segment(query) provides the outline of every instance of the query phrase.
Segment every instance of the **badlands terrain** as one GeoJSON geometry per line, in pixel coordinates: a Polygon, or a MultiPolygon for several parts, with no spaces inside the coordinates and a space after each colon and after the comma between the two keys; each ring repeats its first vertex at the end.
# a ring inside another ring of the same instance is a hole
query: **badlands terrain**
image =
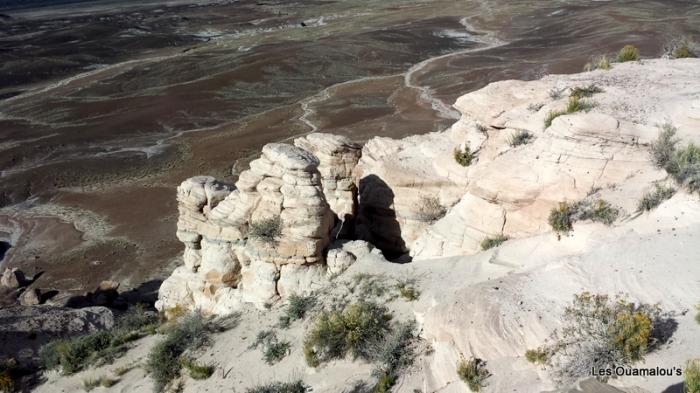
{"type": "Polygon", "coordinates": [[[0,390],[8,390],[7,376],[18,390],[46,392],[105,391],[124,392],[185,391],[275,392],[261,387],[289,383],[283,392],[683,392],[689,361],[700,355],[695,306],[700,302],[698,172],[700,129],[700,60],[672,55],[682,42],[698,55],[700,4],[696,1],[310,1],[13,1],[0,4],[0,390]],[[617,319],[631,314],[635,341],[596,358],[600,336],[568,345],[577,302],[601,300],[606,295],[617,319]],[[587,370],[595,357],[597,364],[685,370],[663,376],[624,376],[596,382],[587,370]],[[626,62],[617,62],[616,52],[629,43],[639,49],[626,62]],[[185,328],[201,329],[185,338],[176,334],[185,328]]]}
{"type": "Polygon", "coordinates": [[[4,2],[0,7],[0,251],[2,267],[20,267],[29,276],[44,273],[33,285],[45,291],[59,291],[52,301],[59,305],[96,288],[104,280],[118,281],[122,290],[133,289],[152,300],[157,285],[178,265],[183,246],[173,235],[177,223],[175,189],[185,178],[207,174],[232,184],[266,143],[285,142],[314,131],[337,133],[361,144],[376,135],[394,138],[445,130],[460,114],[451,107],[457,97],[493,82],[508,79],[533,80],[547,74],[579,72],[592,56],[615,52],[625,44],[635,44],[647,58],[661,56],[667,43],[676,37],[700,35],[700,7],[696,1],[426,1],[167,1],[99,1],[4,2]]]}
{"type": "MultiPolygon", "coordinates": [[[[621,376],[602,384],[589,379],[562,382],[553,363],[535,364],[526,359],[526,351],[551,345],[554,331],[562,328],[566,310],[576,294],[622,295],[630,302],[655,305],[663,311],[662,338],[635,368],[681,368],[700,352],[694,306],[699,300],[700,205],[692,182],[680,182],[653,162],[652,147],[664,128],[674,128],[678,148],[700,141],[700,59],[658,59],[613,64],[613,68],[571,75],[550,75],[535,81],[503,80],[458,98],[454,106],[461,118],[445,131],[394,139],[376,136],[361,147],[343,137],[317,132],[284,144],[267,144],[232,188],[210,177],[193,177],[178,187],[178,238],[186,245],[181,264],[161,286],[157,308],[176,319],[189,309],[234,320],[226,329],[213,334],[211,344],[189,354],[215,370],[207,379],[197,380],[183,373],[173,385],[185,392],[220,391],[243,392],[263,384],[301,380],[312,392],[376,392],[376,362],[346,356],[310,366],[305,340],[323,312],[362,300],[386,305],[393,327],[413,321],[412,361],[396,375],[393,392],[474,392],[458,375],[460,360],[475,358],[485,360],[490,375],[479,390],[487,392],[683,392],[683,376],[621,376]],[[605,215],[579,216],[570,228],[553,231],[551,214],[565,204],[585,207],[587,201],[610,208],[605,215]],[[254,343],[260,332],[269,330],[288,345],[281,359],[269,365],[254,343]],[[280,323],[292,295],[314,298],[314,305],[302,319],[280,323]],[[640,210],[640,199],[660,186],[676,189],[656,206],[640,210]],[[551,120],[549,114],[565,108],[575,94],[585,94],[586,109],[563,114],[551,120]],[[261,221],[281,216],[273,242],[258,231],[261,221]],[[460,165],[455,157],[468,146],[474,157],[469,166],[460,165]],[[504,235],[504,243],[488,249],[482,241],[504,235]],[[387,261],[387,254],[408,253],[399,263],[387,261]],[[526,132],[530,137],[516,144],[513,136],[526,132]]],[[[102,391],[151,392],[153,373],[146,372],[149,353],[163,336],[157,333],[136,341],[124,356],[107,365],[87,369],[68,376],[55,371],[46,372],[37,392],[79,391],[90,379],[114,378],[114,386],[96,388],[102,391]]]]}

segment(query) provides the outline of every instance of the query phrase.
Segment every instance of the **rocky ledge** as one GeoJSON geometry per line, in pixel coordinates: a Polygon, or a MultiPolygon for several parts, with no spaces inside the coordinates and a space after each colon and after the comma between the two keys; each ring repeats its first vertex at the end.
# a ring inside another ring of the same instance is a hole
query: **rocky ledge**
{"type": "MultiPolygon", "coordinates": [[[[157,307],[162,311],[198,309],[210,314],[230,314],[243,309],[242,328],[221,334],[205,356],[220,365],[254,364],[258,377],[252,381],[248,367],[233,367],[231,376],[242,390],[256,385],[258,381],[300,378],[315,391],[340,392],[358,380],[372,379],[370,365],[341,359],[318,368],[304,367],[303,337],[312,322],[306,320],[283,333],[294,347],[282,363],[269,368],[247,347],[251,332],[274,325],[285,308],[277,300],[293,294],[310,294],[326,308],[333,308],[344,300],[376,296],[356,289],[358,278],[377,277],[385,283],[410,281],[420,293],[420,299],[375,298],[389,306],[398,319],[416,319],[421,340],[432,349],[420,352],[412,368],[395,380],[396,391],[465,392],[469,388],[458,377],[458,366],[463,359],[479,358],[489,363],[488,391],[552,392],[564,385],[552,374],[552,366],[528,363],[525,351],[551,345],[552,334],[559,329],[574,295],[587,292],[611,296],[622,293],[635,304],[658,304],[665,314],[664,341],[634,367],[645,368],[681,367],[700,352],[693,306],[698,302],[700,213],[697,156],[682,164],[696,176],[679,180],[679,174],[655,164],[651,148],[663,130],[674,130],[678,148],[700,141],[700,59],[644,60],[614,65],[612,69],[572,75],[552,75],[536,81],[502,81],[461,97],[454,105],[463,116],[446,131],[394,140],[377,136],[361,147],[342,137],[314,133],[288,144],[269,144],[232,187],[205,176],[188,179],[178,188],[178,237],[186,245],[182,264],[161,286],[157,307]],[[265,310],[244,309],[247,302],[265,310]]],[[[576,392],[674,392],[682,378],[674,375],[653,377],[626,376],[610,381],[615,387],[580,380],[576,392]]],[[[229,383],[213,376],[211,381],[187,384],[185,391],[199,391],[229,383]]],[[[125,378],[121,388],[139,391],[141,378],[125,378]]]]}

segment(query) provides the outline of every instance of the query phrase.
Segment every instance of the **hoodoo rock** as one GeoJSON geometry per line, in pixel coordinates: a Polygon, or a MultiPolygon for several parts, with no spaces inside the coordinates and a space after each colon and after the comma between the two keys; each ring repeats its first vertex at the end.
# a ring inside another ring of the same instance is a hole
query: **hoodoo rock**
{"type": "Polygon", "coordinates": [[[355,189],[350,177],[360,152],[359,147],[346,139],[324,134],[312,134],[295,142],[297,146],[275,143],[264,146],[260,157],[250,163],[250,169],[242,172],[233,188],[210,177],[194,177],[183,182],[178,189],[178,237],[185,245],[183,264],[161,286],[157,307],[163,311],[173,307],[198,308],[211,313],[227,313],[238,308],[242,301],[262,305],[280,296],[309,291],[321,285],[326,276],[325,251],[331,240],[331,231],[335,223],[334,213],[342,219],[353,215],[355,210],[355,189]],[[324,190],[332,195],[332,207],[328,203],[324,190]]]}

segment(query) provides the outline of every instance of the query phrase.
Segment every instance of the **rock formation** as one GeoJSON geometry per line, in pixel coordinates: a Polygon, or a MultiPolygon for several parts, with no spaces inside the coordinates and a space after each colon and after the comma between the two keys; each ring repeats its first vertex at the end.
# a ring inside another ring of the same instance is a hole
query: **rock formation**
{"type": "Polygon", "coordinates": [[[312,134],[294,141],[297,146],[276,143],[265,145],[261,157],[250,163],[250,169],[241,173],[234,189],[209,177],[194,177],[183,182],[178,189],[178,238],[185,244],[184,263],[161,286],[157,307],[163,311],[173,307],[200,308],[210,313],[227,313],[239,307],[240,302],[249,302],[261,306],[279,296],[307,292],[320,285],[326,276],[325,251],[331,240],[331,231],[334,225],[334,214],[342,220],[350,219],[355,213],[355,188],[351,181],[351,172],[359,157],[359,147],[345,138],[323,134],[312,134]],[[324,190],[331,196],[331,205],[327,200],[324,190]]]}
{"type": "Polygon", "coordinates": [[[654,167],[649,158],[649,145],[659,132],[658,125],[672,120],[684,139],[697,140],[698,136],[692,133],[692,125],[697,125],[700,102],[686,81],[696,72],[694,61],[679,60],[661,67],[645,67],[643,75],[629,71],[634,64],[622,64],[609,71],[599,71],[574,75],[552,75],[538,81],[501,81],[459,98],[454,106],[462,113],[461,119],[445,132],[410,137],[400,140],[376,138],[366,144],[356,171],[360,185],[359,234],[379,247],[396,253],[409,252],[416,258],[474,254],[480,250],[479,244],[484,238],[501,234],[511,237],[525,237],[550,230],[547,220],[550,210],[562,201],[573,203],[586,198],[603,198],[629,214],[634,212],[639,197],[656,182],[666,178],[665,172],[654,167]],[[596,85],[601,91],[585,98],[595,108],[556,117],[549,128],[543,125],[548,113],[566,108],[572,89],[596,85]],[[419,213],[426,200],[438,201],[449,210],[446,217],[427,223],[419,213]],[[477,157],[469,167],[460,166],[453,157],[454,150],[466,144],[477,157]],[[510,143],[515,134],[525,132],[531,136],[528,143],[516,147],[510,143]],[[664,88],[651,91],[646,87],[662,79],[667,80],[664,88]],[[663,72],[672,72],[675,78],[664,77],[663,72]]]}

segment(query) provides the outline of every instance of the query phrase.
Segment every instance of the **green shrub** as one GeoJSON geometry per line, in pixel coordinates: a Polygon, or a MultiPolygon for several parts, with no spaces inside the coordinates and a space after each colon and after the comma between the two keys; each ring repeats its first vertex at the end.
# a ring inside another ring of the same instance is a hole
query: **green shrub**
{"type": "Polygon", "coordinates": [[[372,297],[381,297],[387,292],[386,279],[385,277],[381,276],[364,273],[358,273],[353,276],[353,286],[351,289],[351,293],[358,289],[360,294],[363,298],[372,297]]]}
{"type": "Polygon", "coordinates": [[[572,217],[574,210],[565,201],[559,204],[558,208],[553,208],[550,212],[549,216],[548,221],[553,230],[558,233],[565,233],[571,231],[573,228],[573,222],[572,217]]]}
{"type": "Polygon", "coordinates": [[[526,144],[533,138],[532,134],[525,130],[519,130],[510,137],[509,144],[513,147],[519,146],[525,144],[526,144]]]}
{"type": "Polygon", "coordinates": [[[695,321],[699,324],[700,324],[700,303],[699,303],[695,305],[696,312],[697,312],[695,317],[695,321]]]}
{"type": "Polygon", "coordinates": [[[485,238],[481,243],[481,249],[485,251],[486,250],[499,246],[506,241],[509,240],[509,237],[504,235],[496,235],[498,236],[485,238]]]}
{"type": "Polygon", "coordinates": [[[15,387],[15,379],[13,375],[13,371],[16,367],[17,363],[14,359],[10,358],[11,359],[6,359],[0,362],[0,392],[6,393],[10,393],[14,391],[15,387]]]}
{"type": "Polygon", "coordinates": [[[7,393],[13,392],[15,384],[14,385],[14,380],[11,375],[9,371],[5,370],[1,371],[0,372],[0,392],[7,393]]]}
{"type": "Polygon", "coordinates": [[[694,52],[693,53],[687,44],[684,45],[676,48],[675,48],[673,52],[673,57],[678,58],[693,58],[697,57],[694,52]]]}
{"type": "Polygon", "coordinates": [[[216,368],[212,365],[201,363],[186,357],[181,357],[180,361],[181,365],[185,367],[189,372],[190,377],[196,380],[203,380],[209,378],[213,373],[216,368]]]}
{"type": "Polygon", "coordinates": [[[611,225],[620,216],[620,210],[604,200],[600,199],[595,204],[591,205],[581,204],[578,208],[580,215],[579,219],[584,220],[589,219],[595,222],[600,222],[607,225],[611,225]]]}
{"type": "Polygon", "coordinates": [[[693,50],[691,49],[691,45],[690,41],[686,38],[680,38],[673,41],[670,45],[666,47],[666,54],[673,58],[679,59],[680,58],[692,58],[697,57],[693,50]]]}
{"type": "Polygon", "coordinates": [[[307,386],[300,380],[286,383],[280,382],[275,382],[247,389],[245,393],[305,393],[307,390],[307,386]]]}
{"type": "Polygon", "coordinates": [[[278,362],[284,358],[289,352],[291,345],[289,342],[279,340],[275,332],[271,330],[264,330],[259,332],[255,341],[251,346],[250,349],[262,347],[263,357],[266,363],[271,365],[278,362]]]}
{"type": "Polygon", "coordinates": [[[361,300],[347,306],[341,311],[337,310],[325,311],[316,318],[313,326],[306,336],[304,344],[304,350],[307,364],[313,366],[332,359],[343,358],[350,353],[354,358],[361,358],[367,360],[371,360],[377,355],[376,350],[389,331],[389,321],[391,317],[386,307],[378,305],[374,303],[361,300]]]}
{"type": "MultiPolygon", "coordinates": [[[[562,381],[571,381],[590,376],[590,369],[611,368],[618,366],[628,366],[643,359],[646,353],[654,348],[663,339],[662,335],[666,334],[661,327],[665,324],[658,306],[637,305],[622,298],[612,299],[605,295],[595,295],[585,292],[575,296],[571,305],[565,309],[563,328],[554,334],[554,345],[547,350],[552,354],[560,356],[554,364],[556,373],[562,381]]],[[[605,381],[607,377],[601,376],[601,380],[605,381]]]]}
{"type": "Polygon", "coordinates": [[[651,145],[651,154],[653,163],[659,168],[668,170],[675,154],[677,144],[679,140],[676,137],[677,129],[671,124],[667,123],[660,126],[661,130],[656,140],[651,145]]]}
{"type": "Polygon", "coordinates": [[[287,328],[294,321],[303,319],[306,315],[316,304],[316,299],[311,296],[303,296],[295,294],[291,294],[287,300],[287,308],[285,314],[280,317],[280,327],[287,328]]]}
{"type": "Polygon", "coordinates": [[[138,305],[131,308],[125,313],[119,317],[116,324],[116,328],[119,330],[133,332],[135,331],[140,332],[152,332],[159,324],[159,319],[156,313],[147,311],[144,305],[138,305]]]}
{"type": "Polygon", "coordinates": [[[549,354],[548,350],[540,346],[539,348],[527,350],[525,354],[526,359],[530,362],[533,363],[545,364],[549,358],[549,354]]]}
{"type": "Polygon", "coordinates": [[[411,301],[419,300],[420,293],[411,282],[407,281],[398,281],[395,288],[399,291],[399,295],[406,300],[411,301]]]}
{"type": "Polygon", "coordinates": [[[423,196],[420,200],[418,207],[418,216],[422,221],[431,223],[438,220],[446,215],[447,209],[441,205],[439,199],[436,197],[427,197],[423,196]]]}
{"type": "Polygon", "coordinates": [[[378,381],[374,388],[373,387],[372,393],[387,393],[391,391],[391,389],[395,383],[397,378],[396,376],[386,373],[385,373],[380,376],[378,381]]]}
{"type": "Polygon", "coordinates": [[[594,107],[594,104],[590,102],[576,96],[571,96],[569,99],[566,110],[567,114],[573,113],[581,111],[585,111],[589,110],[594,107]]]}
{"type": "Polygon", "coordinates": [[[700,148],[691,142],[684,148],[676,150],[672,160],[667,169],[667,170],[676,181],[686,186],[690,191],[694,192],[700,190],[700,148]]]}
{"type": "Polygon", "coordinates": [[[102,376],[98,378],[86,378],[81,380],[82,385],[84,390],[88,392],[99,386],[107,388],[111,387],[117,384],[120,381],[117,379],[113,379],[106,376],[102,376]]]}
{"type": "Polygon", "coordinates": [[[453,153],[455,161],[462,166],[466,167],[470,165],[476,156],[472,153],[468,144],[464,144],[466,145],[462,148],[455,148],[453,153]]]}
{"type": "Polygon", "coordinates": [[[469,361],[462,359],[458,365],[457,373],[461,380],[466,383],[471,391],[475,392],[479,392],[482,388],[486,386],[485,380],[491,376],[490,372],[486,368],[486,362],[477,358],[471,358],[469,361]]]}
{"type": "Polygon", "coordinates": [[[157,392],[161,391],[174,379],[180,375],[181,365],[179,360],[185,351],[198,349],[208,344],[209,342],[210,327],[202,315],[198,313],[194,313],[184,317],[167,331],[165,338],[154,346],[148,356],[146,367],[155,383],[155,389],[157,392]]]}
{"type": "Polygon", "coordinates": [[[675,194],[676,190],[674,188],[656,185],[655,190],[651,192],[645,193],[640,201],[639,200],[637,211],[650,211],[660,205],[664,201],[671,198],[675,194]]]}
{"type": "Polygon", "coordinates": [[[555,87],[552,87],[548,92],[548,96],[553,100],[557,100],[561,98],[562,97],[562,93],[566,90],[564,89],[559,89],[555,87]]]}
{"type": "Polygon", "coordinates": [[[546,116],[544,122],[545,128],[546,128],[550,127],[554,119],[558,117],[566,114],[566,112],[557,110],[555,111],[550,111],[546,116]]]}
{"type": "Polygon", "coordinates": [[[114,355],[114,351],[109,351],[110,347],[115,348],[122,347],[117,342],[113,333],[109,331],[100,331],[70,339],[54,341],[44,346],[41,351],[41,355],[44,365],[48,369],[54,369],[60,367],[63,373],[68,375],[76,372],[91,364],[114,355]]]}
{"type": "Polygon", "coordinates": [[[617,58],[618,62],[622,62],[635,61],[639,60],[639,52],[638,48],[632,45],[625,45],[618,53],[617,58]]]}
{"type": "Polygon", "coordinates": [[[282,222],[280,217],[272,217],[274,218],[269,218],[250,223],[249,233],[249,237],[266,242],[274,242],[281,234],[282,222]]]}
{"type": "Polygon", "coordinates": [[[593,59],[593,61],[588,63],[584,66],[584,71],[589,72],[598,69],[608,70],[612,67],[610,61],[606,55],[602,55],[593,59]]]}
{"type": "Polygon", "coordinates": [[[570,97],[575,97],[579,99],[584,98],[590,97],[594,94],[604,92],[601,88],[594,84],[582,87],[577,87],[573,88],[571,92],[570,97]]]}
{"type": "Polygon", "coordinates": [[[415,358],[415,352],[413,346],[415,339],[414,331],[416,322],[410,321],[398,325],[384,341],[383,345],[378,349],[377,359],[386,373],[395,374],[399,371],[404,369],[412,365],[415,358]]]}
{"type": "Polygon", "coordinates": [[[569,98],[566,109],[563,111],[550,111],[545,118],[544,124],[546,128],[550,127],[554,119],[560,116],[577,112],[582,111],[587,111],[594,107],[594,104],[581,98],[578,96],[571,95],[569,98]]]}
{"type": "Polygon", "coordinates": [[[48,369],[60,368],[64,374],[72,374],[92,364],[102,364],[111,362],[125,353],[129,349],[127,344],[149,333],[158,323],[158,318],[154,313],[150,313],[140,306],[130,310],[119,318],[114,328],[109,330],[95,332],[67,339],[61,339],[48,343],[41,349],[40,354],[44,367],[48,369]]]}
{"type": "Polygon", "coordinates": [[[684,393],[700,393],[700,359],[696,358],[687,361],[683,372],[684,376],[684,393]]]}

